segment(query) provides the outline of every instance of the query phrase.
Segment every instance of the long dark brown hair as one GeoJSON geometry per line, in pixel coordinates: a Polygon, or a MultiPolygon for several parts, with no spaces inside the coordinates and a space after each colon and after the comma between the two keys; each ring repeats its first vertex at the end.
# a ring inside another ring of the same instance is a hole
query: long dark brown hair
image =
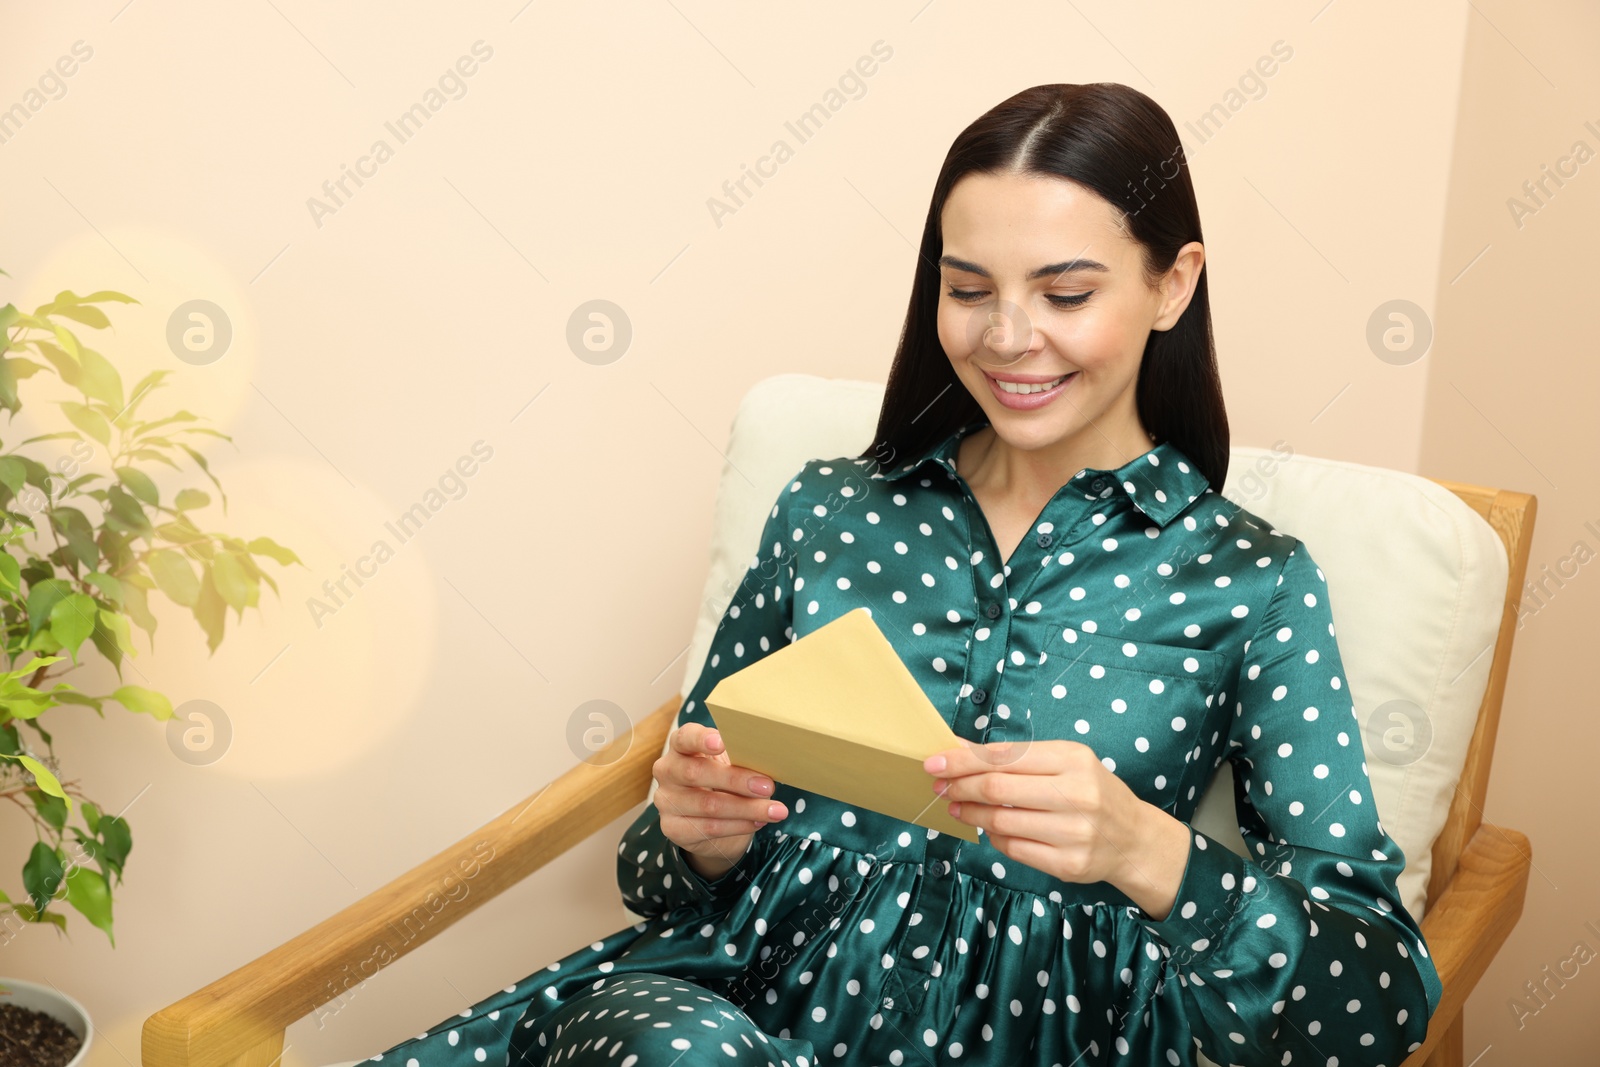
{"type": "MultiPolygon", "coordinates": [[[[1151,284],[1172,265],[1182,245],[1203,241],[1197,205],[1181,141],[1167,113],[1146,95],[1119,83],[1037,85],[1014,95],[975,120],[954,140],[939,174],[925,222],[907,314],[886,387],[873,444],[859,456],[895,466],[921,453],[983,413],[978,403],[956,375],[937,335],[943,207],[956,182],[968,173],[1014,172],[1067,179],[1088,188],[1122,212],[1124,227],[1141,246],[1145,275],[1151,284]]],[[[1146,429],[1160,441],[1169,441],[1190,458],[1219,493],[1229,466],[1229,433],[1211,330],[1206,269],[1202,266],[1193,296],[1177,322],[1168,331],[1150,330],[1135,387],[1138,414],[1146,429]]]]}

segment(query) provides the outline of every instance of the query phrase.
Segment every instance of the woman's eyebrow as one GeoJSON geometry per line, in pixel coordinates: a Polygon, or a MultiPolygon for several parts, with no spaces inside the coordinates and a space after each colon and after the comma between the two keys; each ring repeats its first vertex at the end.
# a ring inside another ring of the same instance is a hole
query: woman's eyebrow
{"type": "MultiPolygon", "coordinates": [[[[1085,258],[1078,258],[1036,268],[1026,276],[1026,280],[1033,280],[1043,277],[1055,276],[1075,271],[1088,271],[1109,272],[1109,268],[1101,262],[1085,258]]],[[[952,255],[942,255],[938,261],[940,265],[977,274],[987,278],[993,277],[986,268],[972,262],[952,255]]]]}

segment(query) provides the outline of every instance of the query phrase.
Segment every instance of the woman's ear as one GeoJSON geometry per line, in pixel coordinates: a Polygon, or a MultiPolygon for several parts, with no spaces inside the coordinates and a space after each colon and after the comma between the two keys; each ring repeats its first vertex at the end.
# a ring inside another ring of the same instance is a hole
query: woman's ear
{"type": "Polygon", "coordinates": [[[1204,247],[1198,242],[1190,242],[1179,250],[1174,262],[1161,281],[1163,299],[1151,328],[1155,330],[1165,331],[1175,325],[1191,301],[1198,283],[1198,278],[1204,262],[1204,247]]]}

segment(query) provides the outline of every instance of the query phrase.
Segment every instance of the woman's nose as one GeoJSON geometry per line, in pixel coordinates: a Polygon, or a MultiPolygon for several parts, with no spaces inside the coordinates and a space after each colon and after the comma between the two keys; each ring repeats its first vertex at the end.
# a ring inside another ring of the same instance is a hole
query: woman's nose
{"type": "Polygon", "coordinates": [[[1002,365],[1016,362],[1034,347],[1035,331],[1026,310],[1012,301],[1001,299],[993,307],[974,315],[969,327],[973,332],[971,349],[986,361],[1002,365]]]}

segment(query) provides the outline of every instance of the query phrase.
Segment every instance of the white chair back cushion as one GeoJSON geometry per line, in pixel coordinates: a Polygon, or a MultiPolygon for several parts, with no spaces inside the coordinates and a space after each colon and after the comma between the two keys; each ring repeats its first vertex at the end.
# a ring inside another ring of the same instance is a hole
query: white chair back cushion
{"type": "MultiPolygon", "coordinates": [[[[1384,827],[1408,858],[1398,886],[1407,910],[1420,919],[1424,912],[1434,842],[1443,826],[1485,691],[1506,593],[1508,566],[1502,541],[1489,525],[1453,493],[1428,479],[1395,470],[1291,453],[1287,448],[1234,447],[1222,495],[1305,543],[1327,577],[1338,643],[1359,719],[1376,803],[1384,827]]],[[[884,388],[882,384],[784,373],[758,382],[747,392],[735,416],[716,502],[710,563],[679,694],[689,692],[699,675],[720,615],[753,558],[764,520],[788,479],[809,459],[858,455],[871,444],[884,388]]],[[[1236,822],[1232,765],[1225,761],[1203,793],[1192,825],[1250,859],[1236,822]]]]}

